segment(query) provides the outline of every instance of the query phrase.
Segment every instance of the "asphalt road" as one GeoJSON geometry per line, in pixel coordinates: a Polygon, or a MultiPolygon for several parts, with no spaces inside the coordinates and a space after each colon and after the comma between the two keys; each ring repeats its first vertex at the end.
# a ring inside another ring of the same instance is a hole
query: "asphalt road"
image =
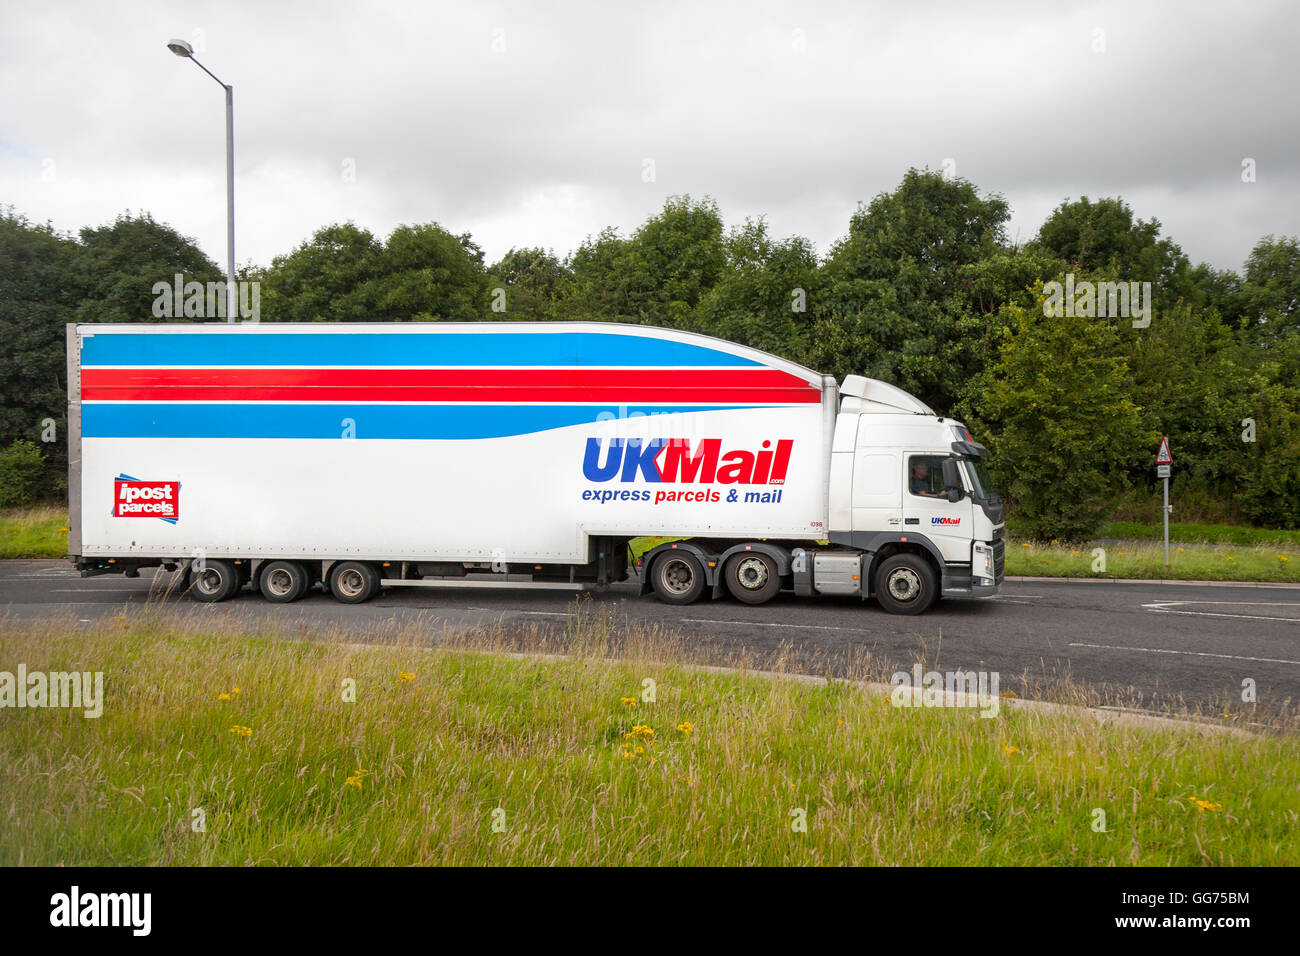
{"type": "MultiPolygon", "coordinates": [[[[678,608],[639,595],[635,582],[590,594],[590,609],[609,612],[619,622],[648,624],[677,636],[718,664],[742,659],[767,667],[779,656],[791,670],[835,675],[868,656],[876,671],[910,670],[918,660],[939,671],[976,668],[999,672],[1002,689],[1036,697],[1065,681],[1089,691],[1091,701],[1159,710],[1177,709],[1182,703],[1212,713],[1224,707],[1241,712],[1242,680],[1253,679],[1260,710],[1293,712],[1300,703],[1300,590],[1195,586],[1007,582],[999,598],[980,601],[945,600],[922,617],[895,617],[859,600],[782,597],[756,608],[726,598],[678,608]]],[[[197,614],[220,614],[223,621],[299,632],[326,625],[365,637],[378,624],[395,624],[437,640],[449,633],[493,629],[525,648],[545,637],[549,649],[560,649],[578,615],[573,592],[510,589],[408,588],[387,590],[370,604],[344,607],[320,591],[293,605],[272,605],[249,591],[220,606],[198,606],[184,597],[174,601],[197,614]]],[[[149,600],[151,585],[147,572],[133,581],[114,575],[83,579],[64,561],[0,561],[0,623],[58,618],[81,624],[138,610],[149,600]]]]}

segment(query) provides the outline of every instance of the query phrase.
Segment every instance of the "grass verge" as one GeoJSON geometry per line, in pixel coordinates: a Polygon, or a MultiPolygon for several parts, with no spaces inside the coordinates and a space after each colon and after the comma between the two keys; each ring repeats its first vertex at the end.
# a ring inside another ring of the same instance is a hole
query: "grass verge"
{"type": "Polygon", "coordinates": [[[1300,864],[1300,753],[1291,734],[1232,735],[1203,728],[1155,729],[1100,722],[1082,710],[1065,714],[1007,707],[990,720],[971,710],[893,707],[884,695],[839,681],[816,687],[796,680],[701,670],[680,647],[648,635],[628,635],[602,614],[580,613],[566,627],[567,657],[519,657],[498,652],[504,635],[486,633],[465,645],[429,647],[431,634],[379,629],[360,647],[339,632],[245,633],[209,608],[178,617],[153,612],[104,624],[6,625],[0,671],[103,670],[105,703],[98,720],[69,709],[9,710],[0,742],[0,865],[374,864],[911,865],[1003,864],[1286,865],[1300,864]],[[625,657],[608,658],[615,637],[625,657]]]}
{"type": "MultiPolygon", "coordinates": [[[[1292,530],[1259,528],[1241,525],[1216,524],[1170,523],[1170,542],[1182,542],[1289,548],[1300,548],[1300,531],[1292,530]]],[[[1106,539],[1163,541],[1163,525],[1128,522],[1112,522],[1104,527],[1099,537],[1106,539]]]]}
{"type": "Polygon", "coordinates": [[[10,509],[0,513],[0,559],[27,558],[65,557],[67,553],[68,516],[66,509],[60,506],[37,505],[33,507],[10,509]]]}
{"type": "Polygon", "coordinates": [[[1133,543],[1101,546],[1089,545],[1075,546],[1011,541],[1006,548],[1006,574],[1032,576],[1199,580],[1300,583],[1300,551],[1284,550],[1269,546],[1241,547],[1200,544],[1170,545],[1170,566],[1165,567],[1163,543],[1133,543]],[[1104,551],[1104,565],[1100,559],[1099,548],[1104,551]]]}

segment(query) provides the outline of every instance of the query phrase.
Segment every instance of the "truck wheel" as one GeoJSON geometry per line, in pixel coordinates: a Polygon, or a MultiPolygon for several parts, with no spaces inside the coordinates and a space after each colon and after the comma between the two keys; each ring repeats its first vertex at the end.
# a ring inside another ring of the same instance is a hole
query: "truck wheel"
{"type": "Polygon", "coordinates": [[[311,585],[310,578],[306,570],[300,563],[291,561],[272,561],[261,567],[259,578],[259,588],[263,596],[272,603],[290,603],[298,600],[306,595],[311,585]]]}
{"type": "Polygon", "coordinates": [[[901,553],[887,558],[877,570],[875,581],[875,595],[881,606],[890,613],[908,615],[920,614],[929,608],[937,598],[938,588],[934,571],[925,559],[915,554],[901,553]]]}
{"type": "Polygon", "coordinates": [[[704,571],[698,560],[687,551],[670,551],[655,560],[652,570],[652,586],[663,602],[676,605],[687,605],[697,600],[702,594],[706,584],[704,571]]]}
{"type": "Polygon", "coordinates": [[[218,560],[205,560],[201,571],[195,565],[190,568],[189,581],[189,592],[194,599],[207,603],[214,603],[226,600],[234,595],[240,586],[239,574],[235,566],[228,561],[218,560]]]}
{"type": "Polygon", "coordinates": [[[329,588],[334,597],[341,602],[351,604],[363,603],[373,598],[381,588],[379,574],[373,566],[360,562],[347,561],[336,564],[331,570],[329,576],[329,588]]]}
{"type": "Polygon", "coordinates": [[[755,605],[765,603],[780,591],[781,582],[776,564],[770,556],[757,551],[734,554],[725,565],[725,582],[731,595],[743,603],[755,605]]]}

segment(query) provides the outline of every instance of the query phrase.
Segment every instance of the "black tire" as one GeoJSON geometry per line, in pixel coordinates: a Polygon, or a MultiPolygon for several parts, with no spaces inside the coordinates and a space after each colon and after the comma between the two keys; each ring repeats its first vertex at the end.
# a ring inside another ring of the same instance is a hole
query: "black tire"
{"type": "Polygon", "coordinates": [[[887,558],[878,567],[875,577],[875,596],[883,609],[890,613],[904,615],[918,615],[931,607],[937,598],[939,589],[935,573],[929,562],[916,554],[900,553],[887,558]]]}
{"type": "Polygon", "coordinates": [[[724,580],[731,595],[743,603],[754,605],[763,604],[776,595],[781,589],[781,580],[776,561],[768,555],[758,551],[748,551],[735,554],[725,563],[724,580]]]}
{"type": "Polygon", "coordinates": [[[311,579],[306,569],[301,563],[293,561],[273,561],[262,565],[258,577],[259,589],[263,597],[273,603],[291,603],[300,599],[306,595],[311,585],[311,579]]]}
{"type": "Polygon", "coordinates": [[[656,558],[651,570],[652,587],[663,602],[676,605],[688,605],[699,599],[706,587],[705,573],[701,564],[690,552],[682,550],[669,550],[656,558]]]}
{"type": "Polygon", "coordinates": [[[329,588],[334,597],[342,603],[353,604],[363,603],[375,597],[380,589],[380,575],[373,565],[361,562],[346,561],[334,565],[329,572],[329,588]]]}
{"type": "Polygon", "coordinates": [[[204,560],[202,570],[196,565],[190,566],[188,591],[192,598],[204,603],[215,603],[227,600],[239,590],[241,582],[238,570],[232,562],[221,560],[204,560]]]}

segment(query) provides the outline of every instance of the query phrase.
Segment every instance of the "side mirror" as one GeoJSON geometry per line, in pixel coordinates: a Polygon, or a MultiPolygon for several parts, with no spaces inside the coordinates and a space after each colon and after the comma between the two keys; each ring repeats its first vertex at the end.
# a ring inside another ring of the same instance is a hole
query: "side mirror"
{"type": "Polygon", "coordinates": [[[949,503],[960,502],[965,496],[965,490],[960,477],[957,461],[951,458],[945,458],[942,463],[943,477],[949,503]]]}

